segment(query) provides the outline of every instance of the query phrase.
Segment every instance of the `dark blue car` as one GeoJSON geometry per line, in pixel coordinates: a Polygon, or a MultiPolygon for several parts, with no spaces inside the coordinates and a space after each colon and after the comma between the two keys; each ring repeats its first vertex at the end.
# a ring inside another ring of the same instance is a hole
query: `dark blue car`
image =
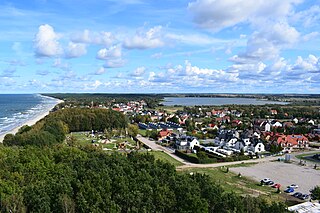
{"type": "Polygon", "coordinates": [[[294,192],[294,188],[290,188],[292,187],[288,188],[283,192],[290,193],[294,192]]]}

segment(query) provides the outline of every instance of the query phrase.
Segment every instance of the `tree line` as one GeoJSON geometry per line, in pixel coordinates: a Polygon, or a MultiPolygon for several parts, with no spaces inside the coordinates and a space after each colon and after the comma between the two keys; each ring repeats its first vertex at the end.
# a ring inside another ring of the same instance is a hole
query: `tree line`
{"type": "Polygon", "coordinates": [[[64,109],[51,113],[46,117],[31,127],[25,126],[20,129],[16,135],[10,134],[6,135],[3,142],[4,144],[9,146],[16,145],[22,146],[29,145],[46,146],[61,143],[65,140],[65,137],[68,132],[89,131],[93,130],[102,132],[106,130],[123,129],[127,127],[128,123],[127,118],[122,113],[107,109],[90,109],[73,108],[69,109],[64,109]]]}
{"type": "Polygon", "coordinates": [[[105,152],[99,148],[88,145],[82,146],[70,143],[62,143],[68,131],[101,130],[116,128],[123,128],[127,126],[126,118],[121,113],[104,109],[64,109],[50,114],[32,127],[26,126],[20,129],[16,135],[7,135],[3,145],[0,145],[0,208],[2,212],[137,212],[253,212],[286,212],[285,205],[281,203],[269,203],[259,198],[245,197],[224,191],[220,185],[212,181],[207,175],[195,174],[177,173],[173,165],[155,159],[153,155],[135,153],[125,154],[105,152]]]}
{"type": "Polygon", "coordinates": [[[127,156],[117,153],[109,154],[94,147],[88,146],[79,148],[59,144],[54,146],[42,148],[34,146],[19,148],[0,146],[0,206],[2,212],[117,212],[231,212],[285,212],[285,206],[281,203],[268,203],[262,199],[250,197],[244,197],[231,193],[226,192],[217,184],[211,181],[208,176],[201,174],[193,174],[195,175],[177,173],[172,165],[161,161],[155,160],[153,155],[132,153],[127,156]]]}

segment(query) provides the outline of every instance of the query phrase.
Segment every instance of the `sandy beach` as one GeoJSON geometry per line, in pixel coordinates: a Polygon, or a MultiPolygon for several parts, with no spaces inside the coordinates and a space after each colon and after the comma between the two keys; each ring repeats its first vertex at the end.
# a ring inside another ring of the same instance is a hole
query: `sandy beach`
{"type": "MultiPolygon", "coordinates": [[[[31,119],[26,121],[26,122],[19,126],[5,133],[0,135],[0,142],[2,143],[4,138],[6,134],[16,134],[21,127],[26,125],[31,126],[33,125],[43,118],[48,115],[50,111],[55,107],[53,106],[49,108],[45,112],[41,113],[35,117],[31,119]]],[[[57,98],[57,103],[54,105],[56,105],[63,102],[62,100],[58,100],[57,98]]]]}

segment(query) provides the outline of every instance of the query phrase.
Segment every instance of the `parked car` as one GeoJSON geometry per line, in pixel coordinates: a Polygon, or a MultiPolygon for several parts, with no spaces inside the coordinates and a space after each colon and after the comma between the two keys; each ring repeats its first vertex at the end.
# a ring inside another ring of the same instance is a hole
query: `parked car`
{"type": "Polygon", "coordinates": [[[277,183],[275,184],[273,184],[272,187],[275,188],[280,188],[281,186],[281,184],[277,183]]]}
{"type": "Polygon", "coordinates": [[[294,192],[294,188],[288,188],[283,192],[290,193],[294,192]]]}
{"type": "Polygon", "coordinates": [[[295,189],[299,187],[297,184],[290,184],[292,185],[288,186],[288,188],[294,188],[295,189]]]}
{"type": "Polygon", "coordinates": [[[301,192],[297,192],[292,195],[293,196],[295,197],[298,198],[303,195],[301,192]]]}
{"type": "Polygon", "coordinates": [[[268,178],[265,178],[260,181],[261,185],[268,185],[268,183],[272,180],[268,178]]]}
{"type": "Polygon", "coordinates": [[[273,185],[274,183],[274,182],[270,180],[271,181],[269,181],[264,184],[269,185],[273,185]]]}
{"type": "Polygon", "coordinates": [[[268,178],[265,178],[261,180],[261,182],[266,183],[272,180],[268,178]]]}
{"type": "Polygon", "coordinates": [[[298,198],[302,200],[306,200],[309,199],[309,195],[308,194],[304,194],[298,197],[298,198]]]}

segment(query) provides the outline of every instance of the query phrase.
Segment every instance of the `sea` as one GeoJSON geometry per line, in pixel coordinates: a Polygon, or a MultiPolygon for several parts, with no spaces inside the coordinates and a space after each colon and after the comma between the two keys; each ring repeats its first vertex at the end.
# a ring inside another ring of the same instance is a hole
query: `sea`
{"type": "Polygon", "coordinates": [[[162,103],[163,105],[168,106],[180,105],[181,106],[202,106],[206,105],[209,106],[233,105],[260,105],[273,104],[277,104],[284,105],[289,104],[289,102],[285,102],[271,101],[258,99],[250,98],[236,98],[216,97],[164,97],[164,101],[162,103]]]}
{"type": "Polygon", "coordinates": [[[34,119],[41,114],[47,112],[55,106],[58,102],[58,100],[50,97],[44,96],[37,94],[0,94],[0,135],[5,134],[5,133],[25,124],[28,121],[34,119]]]}

